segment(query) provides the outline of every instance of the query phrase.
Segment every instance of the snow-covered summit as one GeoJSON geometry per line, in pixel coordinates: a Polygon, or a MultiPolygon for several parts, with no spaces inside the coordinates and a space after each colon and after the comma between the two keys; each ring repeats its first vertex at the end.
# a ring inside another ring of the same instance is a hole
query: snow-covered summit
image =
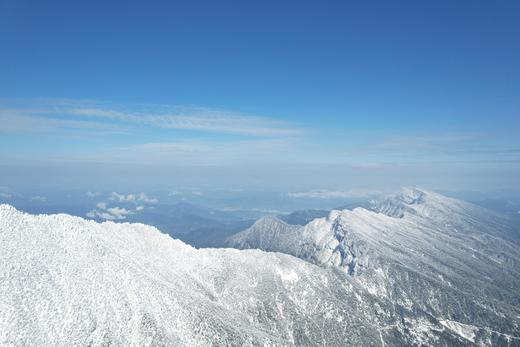
{"type": "Polygon", "coordinates": [[[266,216],[257,220],[251,227],[244,231],[231,237],[227,242],[237,248],[247,249],[252,248],[267,249],[271,251],[283,251],[286,247],[290,247],[290,244],[280,244],[283,242],[287,242],[291,243],[299,238],[299,234],[300,226],[291,225],[274,216],[266,216]]]}
{"type": "MultiPolygon", "coordinates": [[[[471,204],[418,188],[407,188],[395,195],[372,201],[364,207],[357,207],[352,210],[332,211],[324,218],[318,218],[301,227],[291,226],[290,231],[279,230],[275,235],[257,226],[229,238],[229,246],[240,248],[259,248],[263,250],[287,253],[323,267],[339,269],[368,291],[378,296],[397,300],[410,307],[419,307],[433,312],[438,316],[442,311],[438,305],[439,297],[443,297],[443,305],[456,305],[459,300],[479,306],[490,300],[500,300],[505,307],[513,307],[520,312],[520,298],[515,289],[520,286],[520,246],[506,240],[511,227],[507,220],[493,212],[471,204]],[[447,293],[457,291],[465,295],[447,293]]],[[[472,310],[466,307],[457,313],[463,316],[470,317],[472,310]]]]}
{"type": "Polygon", "coordinates": [[[320,265],[340,267],[351,274],[358,273],[369,265],[368,254],[374,262],[381,256],[387,256],[392,253],[384,250],[389,247],[393,252],[397,246],[405,249],[399,252],[410,257],[416,256],[408,250],[422,251],[440,243],[447,243],[446,247],[442,246],[440,252],[448,250],[454,242],[459,242],[462,249],[478,249],[482,252],[487,252],[487,242],[505,243],[504,250],[511,249],[511,244],[504,240],[511,232],[511,226],[504,218],[489,210],[426,190],[413,187],[403,189],[397,194],[371,201],[366,205],[349,210],[332,210],[327,217],[315,219],[304,226],[289,225],[273,217],[261,219],[250,228],[231,237],[228,241],[229,246],[240,248],[255,248],[285,252],[320,265]]]}
{"type": "Polygon", "coordinates": [[[382,213],[392,217],[402,218],[407,214],[418,214],[424,217],[432,217],[432,218],[444,216],[453,217],[453,213],[470,212],[477,212],[488,214],[494,214],[493,212],[477,206],[470,203],[451,198],[422,188],[412,187],[406,187],[401,189],[398,193],[377,199],[370,200],[366,205],[361,206],[372,211],[382,213]]]}
{"type": "Polygon", "coordinates": [[[414,213],[414,205],[419,205],[425,203],[426,196],[432,194],[411,186],[410,188],[404,188],[397,194],[389,196],[383,199],[376,200],[372,200],[368,203],[367,208],[373,211],[380,212],[392,217],[397,217],[401,218],[404,217],[405,212],[414,213]]]}

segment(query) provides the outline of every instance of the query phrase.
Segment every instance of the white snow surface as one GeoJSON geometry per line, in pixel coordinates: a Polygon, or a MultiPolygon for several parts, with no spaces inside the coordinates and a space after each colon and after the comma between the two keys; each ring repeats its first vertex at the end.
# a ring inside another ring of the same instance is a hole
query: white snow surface
{"type": "Polygon", "coordinates": [[[7,205],[0,205],[0,346],[368,346],[477,345],[518,346],[520,342],[520,298],[516,289],[520,287],[520,248],[499,236],[509,227],[500,217],[484,209],[423,190],[409,189],[399,194],[350,211],[332,211],[328,217],[317,219],[302,227],[289,225],[273,217],[262,218],[254,226],[232,238],[229,242],[240,248],[258,248],[265,250],[195,249],[147,225],[109,222],[100,223],[66,215],[28,215],[7,205]]]}
{"type": "MultiPolygon", "coordinates": [[[[230,249],[195,249],[158,231],[153,227],[137,224],[98,223],[66,215],[31,215],[20,212],[7,205],[0,205],[0,346],[163,346],[324,345],[344,344],[347,338],[346,326],[336,318],[341,316],[345,322],[349,321],[346,307],[349,303],[338,296],[330,282],[337,280],[328,272],[291,256],[255,251],[242,251],[230,249]]],[[[371,334],[360,329],[360,334],[367,334],[369,342],[371,334]]]]}
{"type": "Polygon", "coordinates": [[[441,324],[447,328],[453,331],[465,339],[469,341],[475,343],[476,331],[478,331],[479,330],[475,327],[470,325],[460,323],[455,321],[447,320],[441,320],[441,324]]]}
{"type": "MultiPolygon", "coordinates": [[[[513,234],[515,227],[507,218],[489,210],[426,190],[415,188],[405,188],[398,194],[370,202],[364,206],[351,210],[331,211],[328,217],[316,219],[304,226],[289,225],[274,217],[261,218],[250,228],[231,237],[228,241],[229,246],[241,249],[253,248],[290,254],[325,268],[335,268],[347,274],[350,282],[360,286],[371,295],[413,312],[411,321],[418,321],[417,311],[421,310],[443,322],[460,320],[460,324],[479,327],[478,338],[471,339],[461,333],[462,329],[450,329],[456,334],[473,343],[486,345],[497,343],[489,334],[505,331],[517,337],[520,333],[518,314],[520,307],[520,297],[517,290],[520,286],[520,248],[518,244],[508,240],[508,236],[513,234]]],[[[446,324],[437,324],[434,328],[446,331],[446,324]]],[[[421,330],[416,323],[408,331],[421,330]]],[[[504,345],[511,342],[501,341],[504,345]]]]}
{"type": "Polygon", "coordinates": [[[401,193],[382,200],[371,201],[366,207],[358,207],[352,210],[332,210],[328,217],[316,219],[304,226],[290,225],[272,216],[261,218],[250,228],[229,238],[227,242],[229,246],[241,249],[253,248],[290,254],[324,267],[337,267],[352,275],[360,274],[371,268],[380,270],[379,261],[383,258],[406,265],[413,263],[421,267],[420,271],[436,270],[435,277],[442,280],[447,266],[457,265],[463,267],[478,262],[488,265],[495,265],[504,262],[503,267],[514,267],[518,272],[520,261],[520,251],[519,246],[501,238],[513,229],[501,217],[493,212],[477,206],[428,191],[415,188],[404,188],[401,193]],[[433,263],[441,262],[446,264],[440,264],[433,269],[426,269],[433,263]]]}

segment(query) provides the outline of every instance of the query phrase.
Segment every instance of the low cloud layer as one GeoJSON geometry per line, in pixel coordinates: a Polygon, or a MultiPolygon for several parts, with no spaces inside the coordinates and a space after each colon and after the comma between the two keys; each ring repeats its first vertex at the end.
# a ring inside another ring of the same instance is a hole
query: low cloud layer
{"type": "Polygon", "coordinates": [[[140,202],[149,204],[153,204],[158,202],[158,199],[150,197],[145,193],[142,192],[138,194],[120,194],[116,192],[112,192],[109,197],[109,200],[125,203],[132,203],[136,204],[140,202]]]}
{"type": "MultiPolygon", "coordinates": [[[[97,203],[95,208],[90,211],[85,215],[88,217],[109,220],[124,220],[129,216],[145,210],[146,206],[144,206],[158,203],[158,199],[149,196],[143,192],[136,194],[124,194],[113,192],[107,195],[107,199],[110,202],[102,201],[97,203]],[[124,205],[122,206],[111,206],[115,203],[124,205]]],[[[94,193],[89,191],[86,196],[93,197],[101,196],[102,194],[98,192],[94,193]]]]}
{"type": "Polygon", "coordinates": [[[101,202],[96,205],[96,208],[88,212],[86,216],[90,218],[96,218],[108,220],[124,220],[129,215],[134,214],[134,212],[123,207],[113,206],[115,207],[109,207],[105,202],[101,202]]]}

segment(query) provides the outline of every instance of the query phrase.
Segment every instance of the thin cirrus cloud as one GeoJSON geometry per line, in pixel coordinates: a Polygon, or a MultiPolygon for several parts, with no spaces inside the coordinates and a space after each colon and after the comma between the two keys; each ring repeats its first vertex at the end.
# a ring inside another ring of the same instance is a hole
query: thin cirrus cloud
{"type": "Polygon", "coordinates": [[[3,198],[8,199],[12,198],[12,194],[3,192],[0,191],[0,198],[3,198]]]}
{"type": "Polygon", "coordinates": [[[287,156],[292,153],[293,159],[298,159],[297,155],[294,151],[295,145],[290,139],[262,139],[223,141],[199,140],[139,144],[123,147],[117,147],[106,153],[106,157],[96,157],[91,160],[109,161],[113,163],[129,163],[156,164],[160,163],[174,165],[214,165],[268,161],[287,160],[287,156]]]}
{"type": "Polygon", "coordinates": [[[236,112],[193,106],[157,105],[117,105],[95,102],[83,102],[71,100],[41,100],[37,101],[17,102],[12,105],[0,109],[0,132],[47,131],[63,128],[92,129],[97,130],[104,129],[110,131],[126,131],[133,132],[137,131],[143,126],[152,128],[171,129],[261,137],[284,137],[301,135],[303,131],[291,123],[268,117],[244,115],[236,112]]]}
{"type": "Polygon", "coordinates": [[[289,192],[288,196],[292,198],[305,198],[328,199],[351,198],[364,198],[379,195],[383,192],[375,190],[351,189],[353,190],[342,190],[338,191],[324,190],[319,190],[299,192],[289,192]]]}
{"type": "Polygon", "coordinates": [[[161,113],[152,112],[125,112],[96,108],[76,108],[68,110],[69,114],[86,117],[101,118],[126,122],[133,124],[142,124],[154,127],[172,129],[189,130],[242,135],[251,136],[264,136],[268,137],[291,136],[299,135],[301,130],[291,128],[284,122],[265,117],[249,116],[245,116],[235,113],[224,111],[220,111],[198,107],[185,108],[172,107],[172,109],[161,113]]]}
{"type": "Polygon", "coordinates": [[[72,131],[83,132],[92,132],[97,133],[101,132],[105,134],[123,133],[127,132],[124,126],[113,124],[104,124],[92,121],[77,119],[73,119],[53,118],[48,116],[49,110],[20,109],[3,108],[0,111],[0,133],[22,133],[39,134],[46,133],[55,134],[61,132],[68,132],[72,131]]]}
{"type": "Polygon", "coordinates": [[[0,100],[4,107],[0,107],[0,133],[25,134],[34,135],[25,147],[4,153],[4,159],[15,163],[32,158],[39,161],[74,163],[100,163],[191,165],[215,165],[263,160],[272,161],[284,154],[289,154],[294,158],[295,143],[301,140],[304,133],[301,129],[288,122],[267,117],[247,116],[232,112],[199,107],[191,107],[164,105],[115,105],[91,101],[53,100],[48,99],[32,101],[23,100],[11,101],[0,100]],[[74,146],[63,146],[60,138],[75,138],[74,146]],[[35,146],[36,143],[45,143],[46,146],[35,146]],[[97,136],[110,135],[102,140],[97,136]],[[76,141],[83,138],[88,138],[85,142],[76,141]],[[35,136],[42,135],[41,141],[35,136]],[[138,136],[126,136],[130,134],[138,136]]]}
{"type": "Polygon", "coordinates": [[[380,140],[349,148],[342,153],[355,160],[362,158],[366,160],[373,160],[386,163],[426,162],[430,163],[437,162],[481,162],[486,161],[490,162],[518,160],[520,149],[503,143],[500,138],[475,134],[436,134],[432,135],[400,136],[380,140]]]}

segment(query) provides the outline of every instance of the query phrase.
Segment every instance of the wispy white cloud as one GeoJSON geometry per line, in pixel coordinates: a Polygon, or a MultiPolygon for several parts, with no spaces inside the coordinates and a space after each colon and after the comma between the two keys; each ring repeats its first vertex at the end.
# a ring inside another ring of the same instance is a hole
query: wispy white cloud
{"type": "Polygon", "coordinates": [[[86,216],[90,218],[98,218],[108,220],[121,220],[126,219],[127,214],[131,214],[131,212],[123,208],[122,209],[116,208],[110,208],[111,211],[107,211],[93,210],[87,213],[86,216]]]}
{"type": "Polygon", "coordinates": [[[300,192],[292,192],[288,193],[288,196],[294,198],[313,198],[326,199],[349,198],[362,198],[379,195],[383,192],[376,190],[350,189],[352,190],[342,190],[338,191],[324,190],[320,190],[300,192]]]}
{"type": "Polygon", "coordinates": [[[292,124],[269,117],[246,115],[231,111],[194,106],[148,105],[115,105],[106,103],[86,102],[66,100],[30,100],[25,104],[17,103],[9,108],[0,109],[0,131],[7,132],[23,132],[54,131],[65,128],[92,129],[101,129],[113,131],[136,131],[143,125],[148,127],[219,133],[261,137],[283,137],[300,135],[303,131],[292,124]]]}
{"type": "Polygon", "coordinates": [[[110,195],[109,199],[114,201],[123,202],[135,202],[136,198],[137,197],[133,194],[128,194],[128,195],[116,193],[117,192],[112,192],[110,195]]]}
{"type": "Polygon", "coordinates": [[[12,196],[12,194],[3,192],[0,192],[0,196],[1,198],[10,199],[12,196]]]}
{"type": "MultiPolygon", "coordinates": [[[[107,197],[110,202],[101,201],[96,204],[95,208],[88,212],[85,216],[92,218],[96,218],[108,220],[123,220],[127,218],[127,216],[135,214],[144,210],[147,205],[158,203],[158,199],[150,197],[145,193],[143,192],[136,194],[121,194],[116,192],[112,192],[107,197]],[[114,203],[122,204],[124,206],[110,206],[114,203]]],[[[99,196],[96,194],[90,194],[94,196],[99,196]]]]}
{"type": "Polygon", "coordinates": [[[46,197],[40,196],[35,196],[31,197],[31,200],[34,201],[45,202],[47,200],[46,197]]]}
{"type": "Polygon", "coordinates": [[[13,197],[13,195],[11,193],[9,188],[4,186],[0,186],[0,198],[9,199],[13,197]]]}
{"type": "Polygon", "coordinates": [[[186,107],[172,106],[166,109],[164,107],[158,110],[150,109],[143,111],[124,111],[102,108],[72,108],[65,111],[70,114],[85,117],[110,119],[124,122],[149,125],[154,127],[224,133],[254,136],[265,136],[269,137],[292,136],[300,134],[301,130],[292,127],[287,123],[269,117],[247,116],[232,112],[199,107],[186,107]]]}
{"type": "Polygon", "coordinates": [[[97,197],[103,195],[99,192],[93,192],[89,191],[85,194],[89,197],[97,197]]]}
{"type": "Polygon", "coordinates": [[[140,202],[143,203],[154,204],[158,202],[158,199],[150,197],[146,194],[147,193],[142,192],[138,194],[120,194],[116,192],[112,192],[109,197],[110,200],[125,203],[136,203],[136,204],[140,202]]]}
{"type": "Polygon", "coordinates": [[[123,219],[127,217],[126,216],[133,213],[125,208],[119,207],[110,207],[112,208],[107,208],[107,212],[119,219],[123,219]]]}
{"type": "Polygon", "coordinates": [[[354,145],[342,152],[340,156],[351,162],[368,162],[380,165],[386,164],[441,163],[471,163],[518,160],[520,153],[520,147],[507,145],[500,139],[488,135],[469,133],[441,133],[443,134],[404,135],[375,139],[354,145]]]}
{"type": "Polygon", "coordinates": [[[371,157],[375,156],[396,157],[408,157],[416,155],[423,157],[427,154],[429,159],[433,156],[438,155],[483,154],[516,154],[520,153],[520,149],[507,149],[500,147],[483,147],[484,142],[481,136],[474,134],[439,134],[435,135],[429,134],[409,136],[399,136],[384,138],[374,141],[349,148],[344,153],[354,156],[362,156],[371,157]]]}
{"type": "MultiPolygon", "coordinates": [[[[101,160],[116,163],[164,164],[175,165],[218,165],[239,163],[245,163],[280,160],[284,155],[290,155],[294,148],[293,142],[289,139],[257,139],[253,140],[228,140],[224,141],[196,140],[154,143],[139,144],[115,148],[101,156],[92,156],[92,161],[101,160]]],[[[292,159],[298,160],[296,153],[292,159]]],[[[283,160],[287,160],[286,156],[283,160]]]]}
{"type": "Polygon", "coordinates": [[[114,207],[109,207],[107,203],[103,202],[99,202],[96,206],[96,208],[88,212],[85,216],[92,218],[98,218],[108,220],[124,220],[129,215],[135,214],[134,212],[128,209],[121,207],[116,206],[114,207]]]}
{"type": "Polygon", "coordinates": [[[93,120],[70,119],[56,118],[49,117],[49,111],[36,110],[30,109],[0,109],[0,133],[24,133],[37,134],[46,133],[55,134],[59,132],[67,132],[72,130],[88,132],[92,134],[103,134],[126,133],[128,130],[122,125],[101,123],[93,120]]]}
{"type": "Polygon", "coordinates": [[[401,136],[397,136],[378,139],[373,139],[368,143],[363,143],[347,149],[345,153],[349,155],[363,155],[367,156],[378,155],[386,155],[397,156],[422,152],[433,152],[450,148],[455,148],[461,144],[466,144],[474,140],[474,136],[469,136],[466,134],[456,134],[430,135],[401,136]]]}

